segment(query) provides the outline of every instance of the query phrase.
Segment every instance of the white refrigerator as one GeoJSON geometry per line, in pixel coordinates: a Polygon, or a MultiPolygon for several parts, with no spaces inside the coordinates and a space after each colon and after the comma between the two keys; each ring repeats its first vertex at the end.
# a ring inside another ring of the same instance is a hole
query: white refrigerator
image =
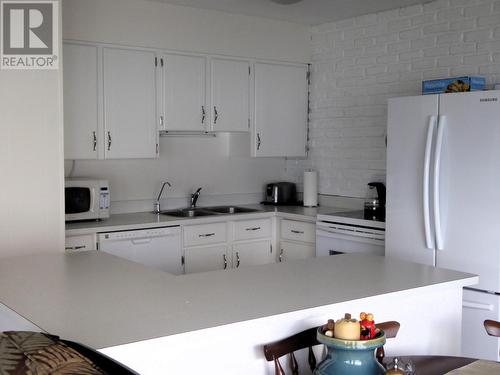
{"type": "Polygon", "coordinates": [[[500,302],[500,91],[483,91],[479,92],[433,95],[390,99],[388,110],[387,155],[386,255],[425,264],[472,273],[480,276],[478,284],[464,291],[463,306],[462,355],[499,361],[500,339],[487,336],[483,326],[484,319],[500,320],[499,306],[500,302]]]}

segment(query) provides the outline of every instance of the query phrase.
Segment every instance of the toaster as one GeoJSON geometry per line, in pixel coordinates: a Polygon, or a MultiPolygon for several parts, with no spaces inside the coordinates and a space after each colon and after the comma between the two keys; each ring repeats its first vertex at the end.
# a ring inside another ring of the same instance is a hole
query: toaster
{"type": "Polygon", "coordinates": [[[296,191],[296,186],[294,183],[286,182],[274,182],[266,185],[265,194],[265,199],[264,203],[269,204],[281,205],[284,204],[292,204],[297,202],[296,191]]]}

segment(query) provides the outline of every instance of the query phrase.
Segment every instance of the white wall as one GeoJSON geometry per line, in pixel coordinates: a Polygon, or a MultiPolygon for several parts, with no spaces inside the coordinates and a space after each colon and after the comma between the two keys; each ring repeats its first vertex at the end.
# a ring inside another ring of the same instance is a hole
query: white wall
{"type": "Polygon", "coordinates": [[[207,53],[302,62],[308,62],[310,58],[309,41],[309,30],[308,26],[286,22],[172,5],[155,1],[133,0],[64,0],[64,38],[115,43],[207,53]]]}
{"type": "Polygon", "coordinates": [[[161,181],[169,181],[173,187],[165,190],[164,194],[167,198],[162,201],[162,209],[184,207],[188,204],[188,195],[199,187],[203,187],[199,201],[199,205],[256,203],[262,199],[264,183],[283,179],[285,171],[285,160],[277,158],[252,159],[247,157],[228,156],[228,134],[223,134],[215,138],[190,138],[184,137],[160,138],[160,156],[158,160],[128,160],[76,161],[73,176],[90,176],[109,179],[112,199],[112,212],[118,212],[152,210],[153,197],[159,192],[161,181]]]}
{"type": "Polygon", "coordinates": [[[419,95],[421,91],[421,80],[473,74],[486,76],[490,85],[496,80],[500,81],[500,2],[491,0],[439,0],[433,2],[321,25],[312,28],[312,69],[310,143],[311,149],[309,161],[288,161],[288,176],[301,182],[304,166],[318,169],[320,177],[319,193],[362,198],[367,192],[366,183],[373,180],[384,180],[386,166],[385,161],[386,107],[388,97],[419,95]]]}
{"type": "Polygon", "coordinates": [[[0,149],[0,169],[1,173],[0,192],[0,257],[19,255],[41,252],[63,251],[64,235],[63,170],[63,136],[62,113],[62,69],[54,71],[42,71],[24,70],[16,71],[0,70],[0,127],[2,142],[0,149]]]}
{"type": "MultiPolygon", "coordinates": [[[[298,62],[308,62],[310,58],[309,28],[303,25],[205,10],[170,5],[152,1],[134,0],[64,0],[64,39],[114,43],[186,51],[298,62]]],[[[227,135],[213,139],[187,138],[160,138],[160,160],[76,161],[72,176],[87,176],[109,178],[111,182],[112,212],[121,212],[150,209],[153,196],[159,191],[160,181],[167,179],[174,187],[166,192],[170,199],[165,202],[169,207],[185,206],[187,197],[197,186],[204,186],[200,204],[223,203],[254,203],[262,199],[264,183],[284,179],[284,159],[257,159],[229,156],[227,150],[228,144],[227,135]]],[[[66,162],[66,174],[70,172],[71,163],[66,162]]]]}

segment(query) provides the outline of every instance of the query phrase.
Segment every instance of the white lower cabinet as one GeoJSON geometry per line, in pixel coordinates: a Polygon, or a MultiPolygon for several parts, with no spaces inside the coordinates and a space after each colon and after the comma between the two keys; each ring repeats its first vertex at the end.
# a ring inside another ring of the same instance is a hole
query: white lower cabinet
{"type": "Polygon", "coordinates": [[[295,242],[285,241],[280,241],[280,249],[278,257],[280,263],[288,260],[299,259],[304,259],[311,258],[315,257],[315,244],[295,242]]]}
{"type": "Polygon", "coordinates": [[[278,254],[278,262],[283,262],[288,260],[301,259],[305,259],[315,257],[316,253],[315,232],[315,224],[313,223],[295,220],[281,219],[280,224],[280,246],[278,254]]]}
{"type": "Polygon", "coordinates": [[[65,241],[65,252],[76,252],[96,250],[97,246],[96,245],[96,234],[91,234],[72,236],[66,236],[65,241]]]}
{"type": "Polygon", "coordinates": [[[265,240],[263,241],[259,241],[240,243],[233,244],[232,252],[233,268],[240,268],[254,265],[258,265],[272,263],[274,262],[271,240],[265,240]]]}
{"type": "Polygon", "coordinates": [[[217,246],[212,246],[190,247],[184,249],[185,269],[185,274],[194,273],[228,269],[232,267],[231,257],[228,252],[228,249],[226,245],[219,245],[217,246]]]}
{"type": "Polygon", "coordinates": [[[186,274],[190,273],[205,272],[231,268],[232,264],[232,257],[227,244],[227,222],[217,222],[204,224],[183,226],[184,250],[184,268],[186,274]]]}
{"type": "Polygon", "coordinates": [[[185,273],[191,273],[238,268],[275,262],[275,257],[272,245],[272,220],[267,217],[255,219],[242,220],[184,226],[184,251],[185,273]]]}

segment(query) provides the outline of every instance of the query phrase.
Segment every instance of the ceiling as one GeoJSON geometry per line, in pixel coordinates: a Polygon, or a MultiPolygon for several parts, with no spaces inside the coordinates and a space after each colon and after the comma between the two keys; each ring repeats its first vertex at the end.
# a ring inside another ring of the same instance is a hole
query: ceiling
{"type": "Polygon", "coordinates": [[[431,0],[303,0],[297,4],[284,5],[275,3],[270,0],[154,0],[157,1],[191,7],[221,11],[230,13],[247,15],[287,21],[309,25],[313,25],[345,19],[353,17],[416,4],[429,2],[431,0]]]}

